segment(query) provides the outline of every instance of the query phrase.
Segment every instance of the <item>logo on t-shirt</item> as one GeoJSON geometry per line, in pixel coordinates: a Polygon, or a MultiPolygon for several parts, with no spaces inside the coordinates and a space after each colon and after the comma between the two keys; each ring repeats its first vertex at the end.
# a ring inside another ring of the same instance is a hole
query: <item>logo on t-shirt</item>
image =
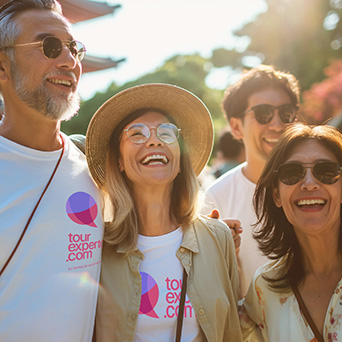
{"type": "MultiPolygon", "coordinates": [[[[91,229],[91,231],[83,231],[81,233],[73,231],[68,233],[67,238],[67,255],[66,262],[79,262],[76,266],[70,267],[69,270],[73,270],[83,268],[90,267],[100,262],[100,253],[102,246],[102,241],[99,230],[95,230],[91,229]]],[[[66,203],[66,211],[69,218],[75,223],[79,225],[83,225],[97,228],[97,226],[94,222],[98,214],[98,208],[95,199],[89,194],[85,192],[76,192],[69,197],[66,203]]]]}
{"type": "MultiPolygon", "coordinates": [[[[164,318],[171,319],[178,317],[178,313],[181,293],[182,285],[182,279],[175,279],[167,277],[159,289],[158,284],[152,276],[144,272],[140,272],[142,280],[142,291],[140,308],[139,310],[139,314],[144,314],[153,318],[160,318],[155,311],[156,306],[160,297],[160,302],[158,305],[159,309],[157,311],[162,314],[164,318]]],[[[190,318],[196,316],[193,308],[187,295],[185,298],[184,315],[185,318],[189,317],[190,318]]]]}
{"type": "Polygon", "coordinates": [[[155,313],[154,308],[156,305],[158,301],[159,295],[159,289],[157,284],[153,277],[148,274],[144,272],[140,272],[142,280],[142,289],[141,302],[139,312],[139,314],[144,314],[150,317],[157,318],[159,318],[157,314],[155,313]]]}
{"type": "Polygon", "coordinates": [[[87,225],[93,227],[97,227],[94,221],[97,217],[98,211],[97,205],[95,200],[92,196],[87,193],[83,192],[76,192],[69,197],[66,204],[66,208],[67,214],[72,221],[80,225],[87,225]]]}
{"type": "MultiPolygon", "coordinates": [[[[165,280],[166,288],[166,293],[165,297],[166,305],[166,312],[164,316],[166,318],[171,318],[178,317],[178,313],[180,301],[181,292],[182,288],[182,279],[170,279],[168,276],[165,280]]],[[[193,308],[187,296],[185,298],[184,317],[193,317],[193,308]]]]}

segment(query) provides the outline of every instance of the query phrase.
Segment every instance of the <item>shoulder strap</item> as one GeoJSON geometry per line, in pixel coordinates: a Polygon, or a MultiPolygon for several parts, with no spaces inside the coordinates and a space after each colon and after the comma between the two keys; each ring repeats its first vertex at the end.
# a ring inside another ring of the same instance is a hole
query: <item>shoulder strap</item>
{"type": "Polygon", "coordinates": [[[10,255],[4,265],[1,269],[0,272],[0,276],[3,274],[12,259],[17,251],[27,231],[29,225],[40,203],[50,184],[51,183],[54,176],[62,159],[64,153],[65,145],[63,137],[60,135],[62,143],[62,150],[60,156],[50,177],[43,191],[34,207],[18,240],[10,255]]]}
{"type": "Polygon", "coordinates": [[[182,283],[181,296],[180,301],[178,314],[177,321],[176,340],[174,341],[179,342],[181,341],[181,336],[183,323],[184,309],[185,302],[185,298],[187,283],[187,274],[185,268],[183,271],[183,278],[182,283]]]}
{"type": "Polygon", "coordinates": [[[304,302],[297,287],[298,286],[292,285],[292,289],[299,304],[299,306],[306,320],[310,326],[318,342],[324,342],[324,340],[322,336],[318,330],[310,315],[309,311],[308,311],[304,302]]]}

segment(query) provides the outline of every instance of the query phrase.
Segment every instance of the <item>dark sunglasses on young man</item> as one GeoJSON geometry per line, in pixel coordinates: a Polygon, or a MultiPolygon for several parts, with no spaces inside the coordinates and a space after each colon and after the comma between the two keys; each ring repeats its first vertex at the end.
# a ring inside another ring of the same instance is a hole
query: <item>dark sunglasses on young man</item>
{"type": "Polygon", "coordinates": [[[328,185],[336,183],[340,179],[341,175],[341,167],[338,163],[327,161],[322,161],[314,164],[312,163],[303,163],[291,162],[280,165],[275,172],[277,172],[279,180],[286,185],[293,185],[297,183],[304,178],[305,174],[305,169],[309,168],[313,168],[313,174],[316,179],[322,183],[328,185]]]}
{"type": "Polygon", "coordinates": [[[163,123],[156,127],[149,127],[142,123],[134,123],[124,130],[131,141],[136,144],[141,144],[146,142],[150,138],[152,129],[155,129],[157,137],[163,142],[167,144],[171,144],[177,141],[179,137],[179,133],[181,130],[175,125],[171,123],[163,123]]]}
{"type": "Polygon", "coordinates": [[[268,104],[261,104],[254,106],[242,113],[242,117],[249,112],[253,111],[256,119],[259,124],[267,124],[272,121],[275,114],[275,110],[278,109],[278,114],[282,122],[286,124],[294,122],[297,116],[298,109],[290,103],[288,104],[284,104],[279,106],[275,106],[268,104]]]}
{"type": "Polygon", "coordinates": [[[86,50],[84,45],[80,42],[75,40],[69,41],[64,39],[63,41],[56,37],[52,36],[47,36],[43,40],[36,42],[17,44],[5,47],[6,48],[16,47],[35,46],[35,45],[41,48],[41,50],[46,58],[50,59],[54,59],[58,58],[61,54],[64,46],[68,47],[71,53],[78,62],[81,62],[84,58],[86,50]]]}

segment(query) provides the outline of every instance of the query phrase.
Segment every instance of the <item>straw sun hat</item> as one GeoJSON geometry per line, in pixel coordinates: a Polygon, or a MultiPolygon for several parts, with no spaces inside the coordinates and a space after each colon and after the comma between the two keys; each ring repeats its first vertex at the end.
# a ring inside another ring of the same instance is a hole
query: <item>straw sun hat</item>
{"type": "Polygon", "coordinates": [[[211,153],[213,145],[213,126],[211,116],[208,110],[202,101],[192,93],[182,88],[173,85],[165,84],[144,84],[124,90],[114,96],[108,100],[96,111],[89,124],[86,139],[86,152],[87,160],[91,174],[97,184],[100,188],[104,186],[105,182],[106,159],[109,146],[109,141],[112,133],[121,121],[129,114],[139,109],[148,108],[156,108],[165,111],[173,118],[183,137],[187,145],[191,162],[197,176],[200,173],[207,163],[211,153]]]}

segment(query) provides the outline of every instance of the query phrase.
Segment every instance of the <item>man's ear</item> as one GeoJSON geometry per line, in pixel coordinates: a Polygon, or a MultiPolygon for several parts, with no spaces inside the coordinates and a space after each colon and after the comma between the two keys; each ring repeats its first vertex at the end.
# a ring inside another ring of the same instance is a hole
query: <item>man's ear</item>
{"type": "Polygon", "coordinates": [[[234,137],[234,138],[239,140],[243,138],[242,127],[242,123],[240,118],[232,117],[229,121],[231,129],[232,134],[234,137]]]}
{"type": "Polygon", "coordinates": [[[273,189],[273,200],[276,206],[276,207],[280,208],[282,207],[279,191],[278,187],[277,187],[273,189]]]}
{"type": "Polygon", "coordinates": [[[0,82],[5,82],[9,80],[9,62],[8,58],[5,54],[0,52],[0,82]]]}

